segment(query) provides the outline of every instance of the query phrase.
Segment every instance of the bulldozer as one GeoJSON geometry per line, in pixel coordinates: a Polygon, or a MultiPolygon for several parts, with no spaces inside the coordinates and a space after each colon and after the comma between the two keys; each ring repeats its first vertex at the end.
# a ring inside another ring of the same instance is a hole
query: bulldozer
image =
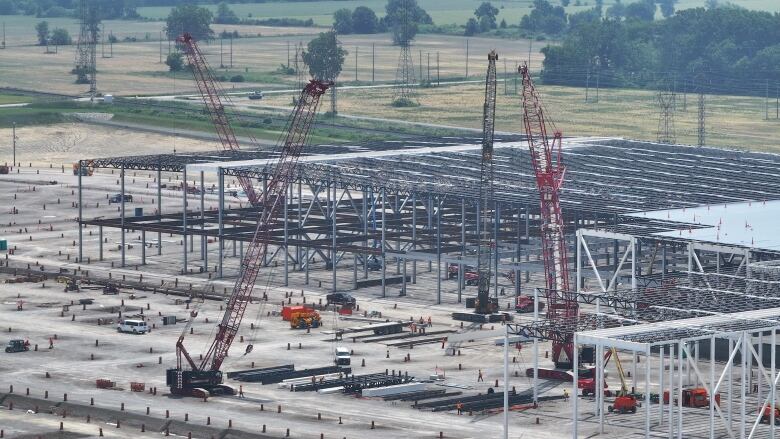
{"type": "Polygon", "coordinates": [[[292,329],[301,329],[316,328],[321,325],[321,317],[319,313],[315,311],[311,310],[306,310],[292,313],[290,317],[290,324],[292,329]]]}

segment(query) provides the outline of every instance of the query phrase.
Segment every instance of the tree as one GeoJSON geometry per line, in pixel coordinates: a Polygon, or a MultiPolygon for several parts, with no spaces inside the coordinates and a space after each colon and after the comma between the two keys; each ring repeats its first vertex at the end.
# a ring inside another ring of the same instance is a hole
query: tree
{"type": "Polygon", "coordinates": [[[641,21],[653,21],[655,17],[656,6],[654,0],[641,0],[637,2],[628,4],[625,8],[625,15],[627,19],[633,19],[641,21]]]}
{"type": "Polygon", "coordinates": [[[386,15],[384,19],[385,25],[392,31],[394,44],[406,45],[413,40],[417,33],[419,24],[433,24],[432,20],[425,10],[419,7],[416,0],[388,0],[386,7],[386,15]]]}
{"type": "Polygon", "coordinates": [[[465,32],[463,33],[467,36],[472,36],[478,33],[479,33],[480,29],[479,23],[477,21],[474,17],[471,17],[467,22],[465,28],[465,32]]]}
{"type": "Polygon", "coordinates": [[[597,21],[601,19],[601,11],[597,8],[590,9],[574,13],[569,15],[569,25],[572,29],[582,25],[585,23],[589,23],[597,21]]]}
{"type": "Polygon", "coordinates": [[[334,19],[333,28],[337,33],[342,35],[353,33],[352,11],[346,8],[338,9],[334,14],[334,19]]]}
{"type": "Polygon", "coordinates": [[[357,34],[370,34],[378,32],[378,19],[375,12],[372,9],[365,6],[357,6],[352,14],[352,20],[353,32],[357,34]]]}
{"type": "Polygon", "coordinates": [[[609,18],[622,19],[625,15],[625,6],[620,0],[616,0],[614,4],[608,8],[605,15],[609,18]]]}
{"type": "Polygon", "coordinates": [[[597,11],[601,14],[603,10],[604,0],[597,0],[595,1],[596,5],[595,7],[597,11]]]}
{"type": "Polygon", "coordinates": [[[17,12],[16,6],[12,0],[0,0],[0,15],[15,15],[17,12]]]}
{"type": "Polygon", "coordinates": [[[335,30],[321,33],[307,44],[307,48],[303,53],[303,61],[309,68],[311,76],[318,80],[329,81],[335,81],[341,71],[348,52],[341,47],[337,39],[337,34],[335,30]]]}
{"type": "Polygon", "coordinates": [[[184,68],[184,62],[182,54],[179,52],[171,52],[167,57],[165,63],[169,66],[169,71],[174,72],[182,71],[184,68]]]}
{"type": "Polygon", "coordinates": [[[227,3],[223,1],[218,6],[216,15],[214,19],[214,23],[223,24],[236,24],[240,22],[238,17],[235,12],[230,9],[227,3]]]}
{"type": "Polygon", "coordinates": [[[40,21],[35,27],[39,44],[43,46],[47,44],[49,36],[49,27],[47,21],[40,21]]]}
{"type": "Polygon", "coordinates": [[[675,9],[675,0],[659,0],[658,3],[662,14],[664,18],[668,18],[674,15],[675,9]]]}
{"type": "Polygon", "coordinates": [[[505,29],[507,28],[507,24],[505,19],[502,19],[499,26],[501,29],[505,29]]]}
{"type": "Polygon", "coordinates": [[[72,40],[67,30],[62,28],[56,28],[52,31],[49,43],[55,45],[68,45],[72,44],[72,40]]]}
{"type": "Polygon", "coordinates": [[[568,7],[570,3],[570,0],[561,0],[561,5],[564,7],[568,7]]]}
{"type": "Polygon", "coordinates": [[[165,30],[169,38],[173,39],[185,32],[189,33],[197,40],[207,40],[212,39],[214,34],[209,25],[212,20],[212,13],[207,9],[199,7],[193,4],[184,4],[173,8],[167,18],[166,23],[165,30]]]}
{"type": "Polygon", "coordinates": [[[534,0],[534,7],[530,14],[526,15],[521,19],[520,27],[534,33],[543,33],[551,35],[557,35],[562,33],[566,27],[566,14],[564,8],[560,6],[553,7],[547,0],[534,0]]]}
{"type": "Polygon", "coordinates": [[[492,29],[496,29],[496,18],[499,12],[499,9],[495,7],[489,2],[482,2],[480,6],[475,10],[474,14],[480,22],[480,27],[482,28],[483,32],[492,29]]]}

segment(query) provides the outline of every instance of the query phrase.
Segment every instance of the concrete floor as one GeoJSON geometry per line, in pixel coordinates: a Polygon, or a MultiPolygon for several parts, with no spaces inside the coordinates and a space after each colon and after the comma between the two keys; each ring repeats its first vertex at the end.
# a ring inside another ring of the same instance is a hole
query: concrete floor
{"type": "MultiPolygon", "coordinates": [[[[462,415],[416,410],[406,403],[332,394],[293,392],[275,385],[242,384],[246,398],[214,397],[206,401],[168,396],[164,381],[164,370],[175,365],[175,343],[184,325],[163,326],[160,315],[175,315],[183,320],[190,314],[180,297],[126,289],[116,296],[105,296],[97,289],[65,294],[61,285],[51,280],[45,283],[0,284],[0,327],[5,339],[22,338],[38,345],[38,351],[0,355],[0,427],[5,437],[96,437],[101,427],[105,437],[158,437],[167,427],[171,435],[201,437],[285,437],[302,438],[400,438],[470,438],[501,437],[501,412],[462,415]],[[125,316],[142,312],[156,327],[151,334],[136,336],[117,333],[113,324],[98,325],[98,319],[116,321],[120,308],[125,316]],[[130,381],[159,389],[157,395],[129,392],[130,381]],[[100,391],[94,384],[97,378],[112,379],[120,389],[100,391]],[[62,307],[87,296],[96,301],[84,309],[77,305],[64,312],[62,307]],[[48,339],[56,335],[53,349],[48,349],[48,339]],[[24,311],[16,311],[18,300],[23,300],[24,311]]],[[[91,264],[76,264],[78,228],[74,225],[77,178],[67,168],[28,168],[0,177],[0,239],[7,238],[15,253],[6,260],[13,267],[42,264],[48,272],[60,268],[89,270],[91,276],[136,279],[141,275],[151,286],[176,279],[183,284],[193,283],[195,292],[206,282],[206,274],[180,276],[181,239],[163,236],[163,254],[158,257],[156,248],[147,249],[148,265],[140,267],[139,233],[128,233],[127,267],[119,268],[118,233],[106,230],[105,261],[98,262],[97,228],[85,228],[85,256],[91,264]]],[[[309,286],[304,285],[304,273],[292,273],[289,287],[281,287],[281,268],[274,270],[267,304],[251,304],[240,332],[222,369],[227,371],[294,363],[297,369],[330,365],[336,345],[331,341],[333,329],[363,325],[323,312],[324,327],[307,333],[290,329],[287,323],[267,313],[279,310],[287,292],[294,292],[292,301],[319,302],[330,289],[331,271],[312,269],[309,286]],[[251,354],[243,355],[249,342],[255,345],[251,354]]],[[[355,374],[401,370],[421,379],[437,372],[447,375],[443,384],[465,386],[464,394],[484,393],[502,379],[502,348],[491,339],[460,345],[460,356],[447,356],[439,343],[401,349],[378,343],[351,342],[347,337],[341,344],[354,350],[353,361],[355,374]],[[477,383],[478,370],[483,370],[485,383],[477,383]],[[410,353],[412,362],[402,360],[410,353]]],[[[460,330],[460,324],[450,319],[450,312],[464,309],[457,301],[455,280],[442,280],[443,304],[435,305],[436,269],[429,273],[425,263],[418,264],[418,285],[409,285],[407,297],[397,298],[399,286],[388,286],[388,297],[382,299],[379,286],[353,291],[362,312],[380,311],[386,319],[432,318],[434,329],[460,330]]],[[[571,402],[546,402],[535,410],[513,411],[510,416],[511,438],[568,438],[571,430],[571,402]]],[[[85,217],[118,216],[116,205],[107,205],[106,195],[118,192],[118,173],[102,170],[91,177],[83,177],[85,217]]],[[[205,301],[184,343],[195,356],[207,348],[221,314],[219,301],[205,301]]],[[[136,201],[126,207],[129,216],[135,206],[154,211],[155,185],[149,173],[128,171],[126,184],[136,201]]],[[[607,414],[606,437],[628,437],[642,433],[639,416],[607,414]]],[[[511,364],[512,385],[522,392],[533,384],[523,373],[533,360],[530,344],[509,354],[518,361],[511,364]]],[[[585,437],[597,432],[593,399],[581,398],[580,434],[585,437]]],[[[706,425],[706,411],[685,410],[692,437],[698,437],[697,426],[706,425]]],[[[181,191],[163,192],[163,211],[172,212],[181,209],[181,191]]],[[[351,288],[352,271],[348,257],[338,281],[342,287],[351,288]]],[[[231,278],[212,282],[217,292],[232,288],[231,278]]],[[[564,385],[548,386],[546,395],[562,395],[564,385]]],[[[191,266],[199,265],[199,243],[196,237],[191,266]]],[[[233,274],[238,258],[226,259],[226,274],[233,274]]],[[[211,244],[209,265],[214,268],[217,246],[211,244]]],[[[629,356],[620,356],[626,371],[633,367],[629,356]]],[[[638,383],[644,383],[643,364],[635,375],[638,383]]],[[[611,388],[619,387],[613,372],[608,378],[611,388]]],[[[207,196],[206,206],[217,204],[217,196],[207,196]]],[[[388,274],[395,272],[395,262],[388,262],[388,274]]],[[[549,343],[540,343],[540,353],[549,350],[549,343]]],[[[550,361],[541,357],[540,366],[552,366],[550,361]]],[[[514,290],[507,280],[502,278],[506,291],[514,290]]],[[[254,289],[261,296],[265,281],[254,289]]],[[[267,279],[270,269],[263,269],[260,276],[267,279]]],[[[503,309],[511,300],[507,298],[500,301],[503,309]]],[[[467,287],[466,294],[475,294],[474,287],[467,287]]],[[[654,372],[650,386],[658,386],[654,372]]],[[[532,276],[531,288],[539,281],[532,276]]]]}

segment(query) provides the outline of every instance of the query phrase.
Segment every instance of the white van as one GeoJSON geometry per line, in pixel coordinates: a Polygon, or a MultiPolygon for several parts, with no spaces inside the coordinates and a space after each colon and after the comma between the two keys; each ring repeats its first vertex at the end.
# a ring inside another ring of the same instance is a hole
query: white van
{"type": "Polygon", "coordinates": [[[132,333],[137,334],[144,334],[148,332],[149,328],[146,322],[142,320],[133,320],[127,319],[120,322],[117,327],[118,332],[132,333]]]}

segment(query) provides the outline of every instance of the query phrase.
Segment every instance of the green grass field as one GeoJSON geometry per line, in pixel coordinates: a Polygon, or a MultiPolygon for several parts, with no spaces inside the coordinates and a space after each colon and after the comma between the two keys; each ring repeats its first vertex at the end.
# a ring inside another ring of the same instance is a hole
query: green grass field
{"type": "MultiPolygon", "coordinates": [[[[659,114],[655,91],[620,89],[600,89],[598,102],[594,102],[595,92],[591,89],[590,102],[584,102],[585,92],[583,88],[555,86],[538,84],[547,115],[566,136],[610,136],[655,141],[657,137],[659,114]]],[[[484,86],[478,83],[418,90],[420,106],[412,108],[398,108],[391,105],[393,89],[343,90],[339,92],[339,112],[345,114],[475,128],[481,128],[484,86]]],[[[707,95],[706,100],[706,145],[780,153],[777,136],[780,131],[780,119],[775,119],[775,100],[770,101],[770,120],[764,120],[764,98],[718,95],[707,95]]],[[[508,84],[509,95],[504,95],[504,84],[499,83],[496,116],[496,131],[523,132],[520,97],[514,94],[513,84],[508,84]]],[[[696,102],[697,96],[692,94],[679,95],[674,127],[677,143],[696,144],[698,119],[696,102]]],[[[265,103],[271,105],[290,105],[290,96],[272,95],[265,103]]],[[[323,105],[329,108],[329,101],[323,105]]]]}
{"type": "MultiPolygon", "coordinates": [[[[353,9],[358,6],[366,6],[371,8],[380,16],[384,15],[386,0],[316,0],[318,1],[296,2],[273,1],[260,3],[229,4],[240,18],[248,18],[250,13],[252,18],[276,18],[285,17],[303,19],[312,18],[317,25],[328,26],[332,24],[332,16],[335,11],[342,8],[353,9]]],[[[481,1],[473,0],[418,0],[419,4],[431,15],[435,23],[440,25],[453,23],[465,24],[481,1]]],[[[519,23],[521,17],[527,14],[533,2],[532,0],[492,0],[493,5],[500,8],[499,19],[505,19],[509,23],[519,23]]],[[[780,3],[776,0],[731,0],[732,3],[751,9],[765,10],[775,12],[780,11],[780,3]]],[[[155,19],[161,19],[167,16],[171,7],[142,7],[137,10],[142,16],[155,19]]],[[[706,0],[680,0],[676,5],[677,10],[704,6],[706,0]]],[[[575,0],[566,8],[569,13],[593,7],[595,0],[581,0],[581,6],[574,6],[575,0]]],[[[604,5],[609,6],[615,0],[606,0],[604,5]]],[[[216,5],[209,5],[209,9],[216,10],[216,5]]],[[[559,4],[559,0],[551,0],[552,4],[559,4]]]]}

